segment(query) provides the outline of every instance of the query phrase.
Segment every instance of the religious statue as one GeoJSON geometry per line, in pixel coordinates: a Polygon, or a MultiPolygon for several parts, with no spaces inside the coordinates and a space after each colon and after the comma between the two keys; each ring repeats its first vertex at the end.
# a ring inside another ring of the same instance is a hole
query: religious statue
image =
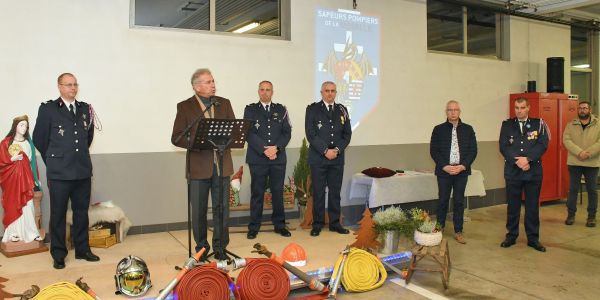
{"type": "Polygon", "coordinates": [[[41,212],[40,203],[42,196],[41,188],[37,168],[35,148],[29,134],[29,118],[25,115],[14,118],[8,135],[0,142],[0,187],[2,191],[2,204],[4,212],[3,220],[4,232],[2,239],[2,251],[5,255],[9,252],[25,251],[45,247],[42,242],[44,233],[41,229],[41,212]]]}

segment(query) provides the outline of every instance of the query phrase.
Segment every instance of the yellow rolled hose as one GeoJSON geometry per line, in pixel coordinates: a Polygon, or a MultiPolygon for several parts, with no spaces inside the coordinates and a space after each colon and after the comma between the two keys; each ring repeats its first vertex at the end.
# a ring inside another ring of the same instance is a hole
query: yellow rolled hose
{"type": "Polygon", "coordinates": [[[42,289],[32,300],[95,300],[91,296],[82,290],[74,284],[67,282],[59,282],[48,286],[42,289]]]}
{"type": "MultiPolygon", "coordinates": [[[[387,277],[387,273],[384,266],[376,256],[364,250],[356,248],[351,248],[346,259],[342,273],[341,281],[346,291],[353,292],[366,292],[380,287],[385,281],[387,277]]],[[[333,273],[336,274],[342,262],[343,256],[342,254],[336,262],[333,273]]]]}

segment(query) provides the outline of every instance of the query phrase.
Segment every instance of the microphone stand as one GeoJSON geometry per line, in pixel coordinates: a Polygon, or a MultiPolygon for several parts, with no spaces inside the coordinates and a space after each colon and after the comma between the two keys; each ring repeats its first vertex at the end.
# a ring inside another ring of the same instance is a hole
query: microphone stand
{"type": "MultiPolygon", "coordinates": [[[[228,201],[223,202],[224,187],[223,184],[223,163],[224,151],[228,148],[232,141],[230,138],[224,143],[216,143],[211,139],[207,139],[213,146],[217,151],[219,174],[219,184],[218,191],[219,189],[218,200],[220,203],[218,211],[219,216],[220,216],[218,224],[213,224],[213,229],[214,227],[216,232],[216,225],[219,229],[219,235],[222,254],[226,256],[228,254],[238,259],[241,257],[225,248],[227,247],[223,247],[224,237],[224,233],[225,229],[223,224],[225,216],[224,215],[224,205],[229,205],[228,201]]],[[[216,249],[213,249],[213,252],[206,257],[210,257],[216,255],[216,249]]]]}
{"type": "MultiPolygon", "coordinates": [[[[191,184],[190,158],[192,146],[191,133],[192,127],[196,125],[204,116],[205,112],[209,110],[216,103],[211,96],[211,101],[209,105],[205,108],[197,118],[185,128],[183,132],[178,135],[174,142],[176,145],[185,135],[187,139],[186,164],[187,192],[187,215],[188,247],[188,257],[192,257],[191,244],[191,184]]],[[[176,266],[175,268],[177,269],[180,267],[176,266]]]]}

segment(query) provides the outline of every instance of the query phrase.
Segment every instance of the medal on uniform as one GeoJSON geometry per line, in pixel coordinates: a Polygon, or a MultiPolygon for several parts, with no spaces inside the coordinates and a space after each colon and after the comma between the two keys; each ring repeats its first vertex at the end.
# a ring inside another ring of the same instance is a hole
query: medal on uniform
{"type": "Polygon", "coordinates": [[[82,117],[85,121],[86,119],[86,114],[82,114],[82,117]]]}
{"type": "Polygon", "coordinates": [[[509,140],[509,144],[513,144],[514,140],[512,135],[509,140]]]}
{"type": "Polygon", "coordinates": [[[60,128],[59,127],[58,133],[62,136],[64,136],[64,129],[60,128]]]}
{"type": "MultiPolygon", "coordinates": [[[[84,127],[87,127],[87,122],[85,120],[83,122],[84,127]]],[[[84,118],[85,119],[85,118],[84,118]]]]}
{"type": "Polygon", "coordinates": [[[320,130],[323,125],[322,126],[321,121],[319,121],[319,123],[317,125],[318,129],[320,130]]]}
{"type": "Polygon", "coordinates": [[[341,118],[341,124],[344,125],[345,121],[345,119],[343,115],[339,117],[341,118]]]}
{"type": "Polygon", "coordinates": [[[254,126],[255,126],[257,130],[259,129],[260,125],[258,121],[258,119],[256,123],[254,126]]]}

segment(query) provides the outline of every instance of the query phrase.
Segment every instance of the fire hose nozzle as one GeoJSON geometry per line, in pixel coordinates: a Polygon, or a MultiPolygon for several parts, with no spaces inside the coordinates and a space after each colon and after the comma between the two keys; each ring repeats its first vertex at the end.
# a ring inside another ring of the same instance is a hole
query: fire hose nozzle
{"type": "Polygon", "coordinates": [[[228,265],[228,261],[226,260],[216,261],[216,268],[223,271],[228,272],[229,270],[228,265]]]}
{"type": "Polygon", "coordinates": [[[245,267],[247,264],[247,260],[243,258],[235,258],[233,261],[233,270],[236,270],[245,267]]]}

